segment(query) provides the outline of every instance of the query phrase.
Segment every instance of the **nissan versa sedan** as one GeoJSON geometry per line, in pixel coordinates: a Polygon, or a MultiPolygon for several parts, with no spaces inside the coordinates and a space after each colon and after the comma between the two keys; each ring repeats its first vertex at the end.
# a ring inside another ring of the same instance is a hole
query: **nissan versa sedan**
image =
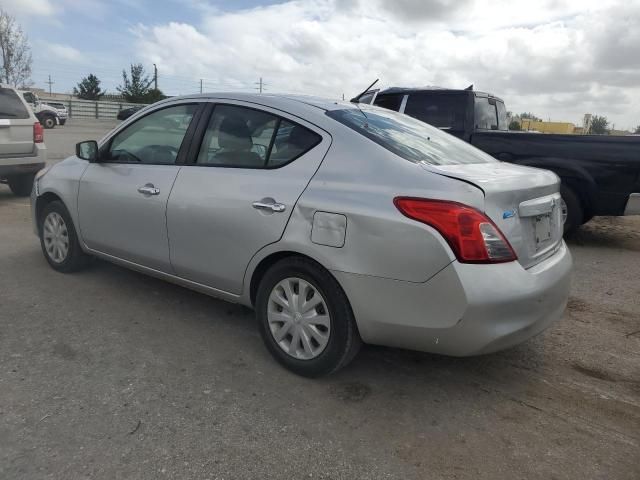
{"type": "Polygon", "coordinates": [[[483,354],[513,346],[542,331],[561,316],[567,303],[572,261],[563,239],[558,176],[548,171],[502,163],[450,135],[410,117],[381,108],[307,97],[237,94],[212,94],[168,99],[139,111],[100,141],[79,142],[75,155],[37,175],[32,194],[32,214],[45,258],[56,271],[71,272],[80,269],[94,256],[233,302],[254,307],[263,341],[275,359],[298,375],[317,376],[334,372],[352,360],[363,342],[459,356],[483,354]]]}

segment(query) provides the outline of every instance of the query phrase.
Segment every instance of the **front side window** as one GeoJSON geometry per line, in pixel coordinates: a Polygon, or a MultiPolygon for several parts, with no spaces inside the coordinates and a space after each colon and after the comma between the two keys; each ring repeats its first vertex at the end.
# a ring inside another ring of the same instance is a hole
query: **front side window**
{"type": "Polygon", "coordinates": [[[432,94],[416,93],[410,95],[407,102],[404,113],[436,127],[458,131],[464,130],[466,110],[465,106],[467,95],[449,94],[432,94]]]}
{"type": "Polygon", "coordinates": [[[504,102],[500,101],[496,101],[496,105],[498,117],[498,130],[508,131],[508,124],[507,111],[504,102]]]}
{"type": "Polygon", "coordinates": [[[28,110],[20,99],[18,95],[14,90],[0,87],[0,118],[5,119],[28,119],[30,116],[28,110]]]}
{"type": "Polygon", "coordinates": [[[190,123],[197,108],[196,104],[185,104],[162,109],[146,115],[120,132],[112,140],[105,161],[121,163],[161,164],[174,164],[190,123]]]}
{"type": "Polygon", "coordinates": [[[321,141],[321,136],[306,128],[267,112],[243,107],[228,105],[216,105],[207,128],[196,163],[203,165],[243,168],[275,168],[285,165],[308,151],[321,141]]]}
{"type": "Polygon", "coordinates": [[[495,162],[495,159],[465,142],[453,136],[423,122],[406,115],[377,107],[359,106],[361,108],[350,108],[338,110],[327,111],[326,115],[341,123],[393,153],[407,160],[417,163],[425,163],[435,165],[486,163],[495,162]]]}
{"type": "Polygon", "coordinates": [[[475,97],[475,129],[481,129],[494,130],[498,129],[497,114],[495,102],[486,97],[475,97]]]}

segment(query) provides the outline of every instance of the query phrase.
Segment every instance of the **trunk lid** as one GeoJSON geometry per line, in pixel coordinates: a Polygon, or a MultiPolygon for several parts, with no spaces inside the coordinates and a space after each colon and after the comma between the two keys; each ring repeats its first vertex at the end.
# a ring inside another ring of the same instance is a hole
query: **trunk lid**
{"type": "Polygon", "coordinates": [[[484,212],[498,227],[510,243],[518,256],[518,260],[524,268],[529,268],[553,254],[561,244],[563,232],[559,178],[551,171],[500,162],[490,163],[446,165],[439,166],[423,164],[424,168],[435,173],[470,183],[484,192],[485,200],[484,212]]]}
{"type": "Polygon", "coordinates": [[[33,125],[35,120],[30,113],[26,105],[15,90],[0,86],[0,157],[5,156],[29,154],[34,151],[33,132],[33,125]]]}

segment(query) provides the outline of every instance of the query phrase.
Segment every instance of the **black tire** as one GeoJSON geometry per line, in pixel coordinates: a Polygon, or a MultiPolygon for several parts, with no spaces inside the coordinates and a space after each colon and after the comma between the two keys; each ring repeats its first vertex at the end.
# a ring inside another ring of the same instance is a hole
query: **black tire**
{"type": "Polygon", "coordinates": [[[362,343],[351,307],[347,298],[341,287],[329,272],[314,261],[301,257],[290,257],[277,262],[266,273],[259,284],[256,301],[256,315],[262,337],[269,351],[278,362],[296,374],[307,377],[317,377],[332,373],[347,365],[357,355],[362,343]],[[330,330],[329,339],[324,349],[317,357],[307,360],[297,359],[285,352],[278,344],[272,335],[267,316],[269,297],[273,289],[280,281],[292,277],[301,278],[312,285],[325,300],[330,318],[330,330]]]}
{"type": "Polygon", "coordinates": [[[8,183],[11,190],[16,196],[25,197],[30,195],[33,185],[35,174],[26,174],[24,175],[16,176],[8,178],[8,183]]]}
{"type": "Polygon", "coordinates": [[[569,235],[575,232],[584,222],[584,212],[581,201],[572,189],[564,184],[562,184],[560,191],[562,199],[566,205],[567,213],[567,217],[564,226],[564,231],[565,235],[569,235]]]}
{"type": "Polygon", "coordinates": [[[41,247],[46,260],[54,270],[64,273],[71,273],[83,269],[89,262],[91,257],[83,252],[78,240],[73,222],[68,211],[62,202],[56,200],[49,203],[44,207],[38,220],[38,225],[41,247]],[[57,213],[64,221],[66,227],[68,242],[68,251],[64,260],[57,262],[52,259],[45,246],[44,231],[44,225],[45,219],[53,212],[57,213]]]}
{"type": "Polygon", "coordinates": [[[53,129],[56,125],[56,121],[55,117],[50,115],[47,115],[43,117],[42,124],[45,129],[53,129]]]}

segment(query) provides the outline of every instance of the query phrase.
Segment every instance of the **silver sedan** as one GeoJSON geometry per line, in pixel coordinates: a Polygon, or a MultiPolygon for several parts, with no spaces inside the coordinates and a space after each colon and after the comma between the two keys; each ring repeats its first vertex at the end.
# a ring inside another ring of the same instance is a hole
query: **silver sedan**
{"type": "Polygon", "coordinates": [[[174,98],[144,108],[100,140],[78,143],[75,155],[37,175],[32,194],[32,214],[45,258],[59,272],[72,272],[95,256],[232,302],[254,307],[264,343],[277,361],[298,374],[314,377],[335,371],[351,361],[363,342],[461,356],[487,353],[513,346],[542,331],[561,316],[567,303],[572,261],[563,239],[558,177],[550,172],[500,162],[450,135],[407,116],[384,109],[309,97],[235,94],[212,94],[174,98]]]}

